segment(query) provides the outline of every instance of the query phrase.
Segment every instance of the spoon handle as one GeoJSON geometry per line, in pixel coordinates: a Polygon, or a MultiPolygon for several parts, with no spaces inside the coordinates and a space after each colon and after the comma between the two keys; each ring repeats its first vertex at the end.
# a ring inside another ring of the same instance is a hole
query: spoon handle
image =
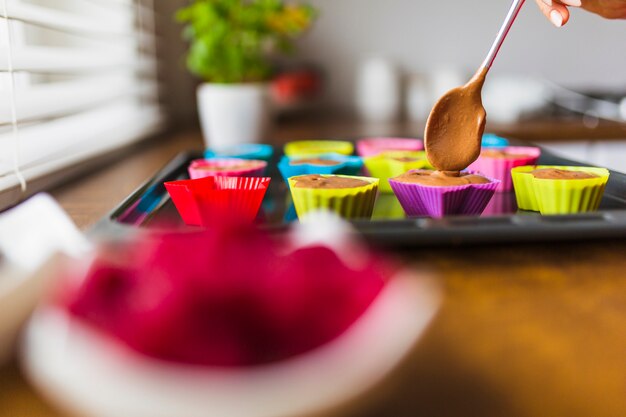
{"type": "Polygon", "coordinates": [[[511,6],[504,22],[482,66],[482,68],[489,70],[491,67],[502,45],[523,5],[526,0],[513,0],[511,6]]]}

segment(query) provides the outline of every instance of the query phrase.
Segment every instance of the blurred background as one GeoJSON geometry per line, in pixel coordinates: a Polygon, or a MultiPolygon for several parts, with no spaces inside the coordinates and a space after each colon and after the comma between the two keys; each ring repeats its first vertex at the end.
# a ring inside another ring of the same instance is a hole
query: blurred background
{"type": "MultiPolygon", "coordinates": [[[[43,189],[78,172],[96,158],[155,135],[188,131],[199,136],[199,118],[206,147],[249,141],[279,142],[296,138],[386,135],[422,137],[425,120],[435,101],[449,89],[466,82],[482,62],[510,5],[505,0],[428,2],[407,0],[318,0],[278,3],[280,11],[252,10],[257,26],[244,28],[235,21],[238,13],[220,13],[215,10],[239,7],[238,3],[198,2],[180,0],[3,0],[0,4],[0,208],[15,204],[25,193],[43,189]],[[191,44],[182,34],[195,24],[202,25],[191,44]],[[279,54],[279,42],[293,43],[293,55],[279,54]],[[186,62],[189,49],[197,51],[195,72],[186,62]],[[192,5],[184,24],[174,17],[183,7],[192,5]],[[220,16],[221,32],[214,29],[216,21],[206,22],[211,13],[220,16]],[[242,40],[251,33],[256,42],[251,49],[242,40]],[[231,66],[233,55],[246,64],[231,66]],[[199,85],[206,91],[204,97],[196,97],[199,85]],[[234,101],[219,95],[229,89],[234,101]],[[275,121],[275,131],[265,129],[275,121]]],[[[624,171],[626,163],[626,56],[623,52],[624,22],[608,20],[574,9],[569,25],[556,30],[529,1],[511,32],[485,85],[483,98],[488,114],[488,131],[510,138],[536,142],[569,158],[624,171]]]]}
{"type": "MultiPolygon", "coordinates": [[[[373,58],[383,59],[399,73],[405,86],[403,93],[405,99],[411,85],[436,82],[444,89],[458,81],[464,82],[481,63],[509,6],[509,1],[485,0],[478,2],[455,0],[443,2],[404,0],[312,0],[312,4],[319,8],[320,15],[312,30],[300,42],[297,59],[318,64],[324,70],[327,82],[323,99],[325,112],[338,111],[350,114],[356,113],[357,76],[373,58]]],[[[517,91],[515,86],[527,81],[550,81],[579,91],[626,95],[626,54],[621,53],[626,33],[623,22],[606,20],[591,14],[574,10],[570,24],[561,29],[554,28],[540,13],[537,7],[529,3],[518,19],[490,75],[492,81],[507,78],[505,86],[517,91]]],[[[184,53],[186,46],[179,35],[180,27],[170,17],[179,6],[185,4],[185,0],[157,1],[165,44],[161,45],[163,61],[163,74],[172,116],[178,123],[195,123],[195,83],[184,68],[184,53]]],[[[498,112],[493,107],[487,111],[498,112]]]]}

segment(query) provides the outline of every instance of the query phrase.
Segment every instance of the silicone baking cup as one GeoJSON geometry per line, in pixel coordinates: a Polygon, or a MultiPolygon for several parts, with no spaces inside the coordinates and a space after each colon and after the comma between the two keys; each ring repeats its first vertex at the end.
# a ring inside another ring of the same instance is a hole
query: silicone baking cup
{"type": "Polygon", "coordinates": [[[555,214],[570,214],[593,211],[599,208],[609,176],[609,171],[603,168],[589,167],[549,166],[524,166],[512,169],[512,175],[518,207],[523,210],[537,211],[544,215],[555,214]],[[542,179],[536,178],[530,173],[534,170],[552,168],[573,171],[582,171],[598,175],[598,177],[586,179],[542,179]]]}
{"type": "Polygon", "coordinates": [[[212,176],[241,177],[259,177],[263,175],[267,166],[267,162],[258,160],[248,160],[232,158],[217,158],[213,159],[204,159],[192,161],[188,169],[189,175],[191,179],[197,179],[212,176]],[[243,163],[251,165],[246,168],[237,168],[243,163]]]}
{"type": "Polygon", "coordinates": [[[303,188],[295,187],[298,177],[292,177],[288,180],[292,197],[298,218],[301,220],[305,219],[308,213],[320,210],[327,210],[332,211],[344,218],[349,219],[367,219],[371,218],[378,191],[379,180],[375,178],[363,177],[349,177],[362,180],[369,184],[360,187],[337,189],[325,189],[303,188]]]}
{"type": "Polygon", "coordinates": [[[285,145],[284,150],[285,155],[289,157],[311,157],[334,153],[345,155],[352,155],[354,151],[354,146],[351,142],[342,141],[310,140],[308,141],[299,141],[291,142],[285,145]]]}
{"type": "Polygon", "coordinates": [[[380,193],[392,193],[393,191],[389,183],[389,179],[405,173],[411,170],[424,169],[432,169],[432,167],[426,158],[425,152],[421,151],[388,151],[380,154],[376,156],[370,157],[364,159],[364,164],[367,170],[367,174],[380,179],[380,193]],[[414,161],[401,161],[400,158],[412,158],[417,159],[414,161]]]}
{"type": "Polygon", "coordinates": [[[484,134],[482,138],[481,146],[484,147],[496,148],[500,148],[509,146],[509,141],[502,137],[498,136],[494,134],[484,134]]]}
{"type": "Polygon", "coordinates": [[[405,219],[406,217],[405,211],[395,195],[391,194],[379,194],[375,204],[372,216],[372,220],[390,220],[405,219]]]}
{"type": "Polygon", "coordinates": [[[479,172],[486,176],[500,180],[501,183],[496,192],[507,192],[512,190],[513,186],[511,171],[514,167],[529,165],[535,165],[541,154],[541,149],[534,147],[501,147],[496,149],[516,156],[497,158],[499,157],[490,157],[482,155],[473,163],[469,167],[470,170],[479,172]]]}
{"type": "Polygon", "coordinates": [[[272,145],[262,144],[242,144],[221,150],[215,150],[209,149],[205,151],[204,156],[206,159],[217,158],[234,158],[252,160],[261,160],[267,162],[271,161],[274,151],[272,145]]]}
{"type": "MultiPolygon", "coordinates": [[[[480,215],[483,211],[495,193],[500,181],[487,177],[491,183],[483,184],[471,184],[456,186],[445,186],[441,187],[429,186],[413,183],[405,183],[390,179],[390,185],[408,216],[426,216],[438,218],[448,215],[480,215]]],[[[467,173],[476,173],[471,171],[467,173]]]]}
{"type": "Polygon", "coordinates": [[[292,158],[285,156],[281,159],[278,165],[279,170],[284,179],[287,180],[291,177],[295,176],[315,174],[326,175],[330,175],[334,174],[341,175],[357,175],[363,166],[363,160],[359,157],[336,154],[326,154],[315,158],[339,162],[339,164],[333,166],[306,163],[302,164],[295,164],[293,163],[305,158],[300,157],[292,158]]]}
{"type": "Polygon", "coordinates": [[[356,146],[358,156],[365,157],[375,156],[387,151],[419,151],[424,149],[424,144],[422,140],[409,138],[386,138],[383,137],[379,138],[368,138],[359,140],[356,146]]]}
{"type": "Polygon", "coordinates": [[[484,209],[482,214],[486,216],[498,216],[515,214],[519,210],[514,198],[510,196],[511,195],[496,192],[496,193],[484,209]]]}
{"type": "Polygon", "coordinates": [[[164,184],[172,200],[185,224],[193,226],[205,226],[215,223],[216,219],[229,218],[236,221],[245,222],[252,222],[256,217],[270,182],[270,178],[258,177],[206,177],[206,178],[168,182],[164,184]]]}

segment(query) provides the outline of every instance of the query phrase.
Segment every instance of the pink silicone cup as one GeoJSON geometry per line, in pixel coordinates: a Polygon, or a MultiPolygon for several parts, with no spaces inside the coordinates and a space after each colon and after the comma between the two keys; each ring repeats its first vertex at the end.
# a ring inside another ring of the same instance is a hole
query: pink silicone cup
{"type": "Polygon", "coordinates": [[[503,194],[496,194],[490,201],[487,205],[483,211],[483,215],[490,216],[499,216],[512,214],[517,212],[518,208],[515,199],[503,194]]]}
{"type": "Polygon", "coordinates": [[[507,192],[512,190],[513,186],[511,174],[512,169],[519,166],[535,165],[541,154],[541,149],[536,147],[506,147],[502,148],[496,148],[496,150],[514,154],[519,154],[520,156],[501,158],[485,157],[481,155],[474,163],[470,165],[469,169],[480,173],[486,176],[500,180],[502,184],[498,187],[497,192],[507,192]]]}
{"type": "MultiPolygon", "coordinates": [[[[491,199],[500,183],[499,180],[486,177],[492,182],[485,184],[470,184],[458,186],[434,187],[411,183],[404,183],[391,179],[389,181],[391,186],[407,215],[415,217],[426,216],[438,218],[448,215],[480,215],[491,199]]],[[[467,171],[471,174],[476,172],[467,171]]]]}
{"type": "Polygon", "coordinates": [[[164,184],[185,224],[193,226],[206,226],[215,223],[216,218],[220,218],[249,223],[253,222],[257,215],[270,182],[270,178],[264,177],[231,177],[218,176],[196,179],[168,182],[164,184]]]}
{"type": "Polygon", "coordinates": [[[402,138],[368,138],[366,139],[362,139],[357,142],[357,154],[362,157],[375,156],[386,151],[420,151],[424,149],[423,141],[418,139],[402,138]]]}
{"type": "Polygon", "coordinates": [[[262,177],[267,166],[267,162],[258,160],[248,160],[232,158],[216,158],[214,159],[203,159],[192,161],[188,169],[189,175],[191,179],[195,179],[213,176],[240,177],[262,177]],[[242,163],[249,164],[253,164],[249,168],[241,169],[234,168],[231,170],[223,168],[234,167],[242,163]],[[216,167],[221,168],[214,171],[210,169],[216,167]]]}

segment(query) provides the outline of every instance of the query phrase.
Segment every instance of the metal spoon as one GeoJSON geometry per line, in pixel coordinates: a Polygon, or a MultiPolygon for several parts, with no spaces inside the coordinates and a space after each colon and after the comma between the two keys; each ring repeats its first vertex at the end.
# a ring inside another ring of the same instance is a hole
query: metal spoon
{"type": "Polygon", "coordinates": [[[486,120],[486,112],[482,104],[481,92],[486,76],[494,61],[503,43],[525,0],[514,0],[503,24],[485,60],[473,78],[464,86],[453,89],[440,98],[433,108],[427,121],[425,133],[425,143],[427,156],[432,165],[439,170],[454,172],[464,169],[477,159],[480,153],[482,136],[484,132],[486,120]]]}

